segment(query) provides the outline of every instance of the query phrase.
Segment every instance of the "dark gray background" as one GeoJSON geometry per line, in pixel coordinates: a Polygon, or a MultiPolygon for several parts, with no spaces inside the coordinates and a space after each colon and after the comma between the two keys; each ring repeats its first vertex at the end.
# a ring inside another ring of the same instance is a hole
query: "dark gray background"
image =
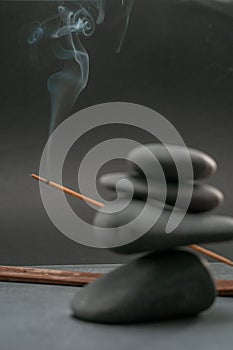
{"type": "MultiPolygon", "coordinates": [[[[225,193],[225,201],[219,212],[232,215],[233,195],[232,135],[233,121],[232,117],[233,105],[233,20],[229,11],[220,12],[196,1],[152,0],[136,0],[131,16],[128,32],[120,54],[115,54],[120,31],[117,0],[107,0],[107,18],[90,39],[84,41],[90,56],[90,75],[88,86],[77,101],[74,111],[96,104],[113,101],[133,102],[153,108],[169,119],[182,135],[187,145],[208,152],[217,160],[219,167],[218,172],[210,181],[225,193]]],[[[58,70],[61,64],[53,59],[46,47],[42,47],[40,53],[40,65],[34,66],[30,64],[28,47],[18,40],[20,31],[25,24],[45,18],[54,12],[55,4],[48,2],[0,1],[1,48],[1,129],[1,159],[0,166],[1,196],[0,264],[70,264],[102,262],[121,262],[126,257],[115,255],[105,250],[83,247],[67,239],[50,222],[42,206],[38,186],[28,175],[32,172],[37,172],[41,154],[48,136],[49,116],[49,96],[47,91],[46,82],[50,74],[58,70]]],[[[151,137],[138,130],[116,129],[112,128],[100,130],[84,139],[76,157],[81,157],[92,144],[105,137],[131,135],[144,142],[151,142],[151,137]]],[[[211,246],[217,251],[233,258],[233,244],[227,243],[211,246]]],[[[72,168],[64,183],[75,188],[75,181],[72,168]]],[[[82,208],[83,203],[75,203],[82,208]]]]}

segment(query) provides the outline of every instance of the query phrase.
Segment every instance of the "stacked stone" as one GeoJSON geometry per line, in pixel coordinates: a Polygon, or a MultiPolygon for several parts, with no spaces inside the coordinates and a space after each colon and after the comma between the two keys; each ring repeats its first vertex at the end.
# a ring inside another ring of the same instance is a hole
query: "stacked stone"
{"type": "Polygon", "coordinates": [[[212,158],[202,152],[192,149],[188,149],[189,158],[186,149],[179,146],[172,146],[166,147],[156,143],[136,148],[129,155],[129,171],[125,173],[117,173],[105,175],[100,179],[103,187],[121,193],[121,197],[117,202],[119,212],[114,208],[115,214],[109,214],[106,207],[96,215],[95,225],[107,228],[115,228],[117,235],[121,226],[129,222],[143,210],[146,200],[152,200],[142,217],[139,225],[131,227],[132,242],[112,249],[117,252],[125,254],[148,253],[117,269],[80,291],[74,299],[72,305],[75,316],[88,321],[110,323],[132,323],[195,315],[207,309],[214,302],[216,294],[215,285],[206,260],[187,250],[180,247],[194,244],[223,241],[233,239],[233,219],[226,217],[205,213],[217,207],[223,200],[222,192],[213,187],[197,181],[208,177],[216,171],[216,163],[212,158]],[[164,195],[152,166],[148,150],[156,157],[165,175],[167,191],[166,204],[159,218],[152,227],[148,229],[144,235],[135,241],[132,237],[138,237],[142,229],[152,217],[160,213],[160,203],[164,195]],[[191,200],[184,218],[170,234],[166,234],[166,229],[173,207],[176,203],[178,190],[178,175],[177,170],[180,164],[184,170],[179,189],[179,195],[181,200],[177,203],[181,206],[172,213],[173,217],[179,221],[180,213],[186,209],[187,197],[192,192],[191,200]],[[191,182],[190,173],[185,171],[191,159],[194,186],[191,182]],[[134,189],[133,199],[128,206],[128,195],[131,191],[131,185],[134,189]],[[148,176],[153,185],[148,194],[148,176]],[[147,174],[145,179],[141,169],[147,174]],[[129,181],[118,181],[126,178],[129,181]]]}

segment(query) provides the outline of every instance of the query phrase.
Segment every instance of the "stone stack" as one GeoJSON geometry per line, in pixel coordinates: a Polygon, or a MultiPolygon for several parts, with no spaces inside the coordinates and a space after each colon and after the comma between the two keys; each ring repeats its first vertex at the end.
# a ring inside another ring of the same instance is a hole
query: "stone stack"
{"type": "Polygon", "coordinates": [[[72,308],[76,317],[84,320],[103,323],[116,323],[121,324],[143,322],[182,317],[193,316],[207,309],[214,302],[216,294],[215,285],[206,260],[199,257],[188,249],[182,247],[194,244],[223,241],[233,239],[233,219],[223,216],[211,215],[207,212],[217,207],[224,200],[221,192],[215,188],[199,182],[213,174],[217,168],[214,160],[202,152],[192,149],[187,149],[180,146],[163,146],[156,143],[136,148],[129,155],[128,169],[127,173],[117,173],[105,175],[100,179],[102,186],[112,191],[117,191],[120,196],[115,206],[113,215],[111,204],[107,205],[104,209],[98,212],[95,218],[95,226],[114,229],[117,236],[121,227],[134,219],[142,212],[146,205],[146,209],[140,220],[140,224],[131,225],[129,234],[132,238],[129,243],[112,249],[118,253],[125,254],[145,253],[144,255],[117,269],[84,288],[76,295],[72,303],[72,308]],[[164,198],[164,192],[161,188],[157,173],[151,163],[151,154],[156,158],[165,176],[167,192],[161,216],[161,202],[164,198]],[[174,222],[180,222],[170,234],[166,230],[172,212],[174,222]],[[158,216],[158,219],[140,238],[140,232],[152,218],[158,216]],[[132,185],[134,190],[133,197],[129,204],[127,196],[131,191],[132,185]],[[191,160],[192,178],[187,170],[191,160]],[[183,169],[182,173],[178,174],[177,169],[183,169]],[[151,185],[148,193],[148,180],[151,185]],[[183,220],[178,220],[183,213],[183,220]],[[178,190],[180,200],[177,201],[178,190]],[[191,201],[187,198],[191,193],[191,201]],[[126,178],[128,181],[118,181],[126,178]],[[134,236],[139,238],[134,241],[134,236]]]}

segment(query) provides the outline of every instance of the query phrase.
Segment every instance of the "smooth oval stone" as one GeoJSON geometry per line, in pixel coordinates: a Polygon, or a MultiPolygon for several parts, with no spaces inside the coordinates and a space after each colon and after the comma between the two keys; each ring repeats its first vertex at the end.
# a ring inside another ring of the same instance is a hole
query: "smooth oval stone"
{"type": "Polygon", "coordinates": [[[130,152],[128,156],[129,164],[130,169],[134,172],[137,171],[140,175],[141,171],[136,164],[138,163],[147,176],[157,179],[160,173],[155,171],[156,165],[154,161],[152,167],[152,159],[150,152],[156,157],[162,168],[167,181],[178,181],[177,169],[176,165],[180,167],[182,173],[180,177],[181,180],[192,180],[192,176],[190,179],[190,173],[186,171],[189,167],[190,161],[187,155],[187,149],[189,153],[193,170],[193,178],[198,179],[205,178],[213,174],[217,168],[216,162],[209,156],[207,154],[197,150],[189,148],[185,149],[184,147],[173,145],[167,145],[173,154],[173,158],[166,147],[160,144],[149,144],[137,147],[130,152]]]}
{"type": "Polygon", "coordinates": [[[84,320],[98,323],[121,324],[126,324],[153,321],[157,321],[166,319],[193,316],[209,308],[215,300],[216,293],[214,283],[211,274],[206,266],[207,262],[203,263],[197,256],[191,253],[183,251],[169,251],[158,254],[154,253],[143,257],[117,269],[85,287],[77,293],[72,302],[72,309],[75,317],[84,320]]]}
{"type": "MultiPolygon", "coordinates": [[[[146,199],[148,194],[148,190],[147,181],[138,176],[131,176],[124,173],[110,173],[100,177],[100,184],[110,190],[115,191],[117,185],[117,191],[121,192],[126,194],[131,192],[131,184],[134,189],[133,197],[141,200],[146,199]],[[128,181],[121,181],[123,179],[128,181]]],[[[193,187],[193,191],[191,201],[188,208],[188,211],[197,213],[211,210],[215,208],[222,203],[223,199],[223,194],[217,189],[211,186],[203,184],[195,184],[193,187]]],[[[167,183],[167,189],[166,204],[173,206],[176,202],[178,185],[174,182],[169,182],[171,183],[167,183]]],[[[150,197],[159,201],[163,199],[163,194],[162,185],[154,180],[154,184],[151,185],[152,189],[150,193],[150,197]]],[[[179,207],[183,208],[182,202],[186,203],[187,196],[190,192],[192,190],[192,186],[188,184],[182,184],[180,187],[180,195],[181,201],[179,207]]]]}
{"type": "MultiPolygon", "coordinates": [[[[131,221],[131,227],[127,233],[129,243],[112,249],[117,252],[127,254],[149,251],[156,251],[170,249],[179,246],[184,246],[197,243],[204,243],[233,240],[233,219],[229,217],[213,215],[195,214],[187,213],[179,225],[170,233],[166,233],[166,227],[172,211],[164,209],[156,223],[140,238],[134,241],[134,237],[140,237],[140,232],[146,227],[148,222],[151,222],[151,218],[159,216],[159,208],[156,206],[149,205],[140,219],[140,225],[132,221],[135,218],[139,215],[144,207],[145,203],[134,199],[124,210],[120,210],[127,204],[127,199],[121,199],[113,205],[109,204],[103,208],[106,212],[102,212],[102,209],[95,215],[94,222],[96,235],[101,235],[101,227],[108,228],[112,228],[108,234],[120,237],[125,233],[125,225],[131,221]],[[114,210],[114,214],[108,212],[114,210]]],[[[180,212],[176,211],[173,218],[174,222],[179,222],[180,212]]]]}

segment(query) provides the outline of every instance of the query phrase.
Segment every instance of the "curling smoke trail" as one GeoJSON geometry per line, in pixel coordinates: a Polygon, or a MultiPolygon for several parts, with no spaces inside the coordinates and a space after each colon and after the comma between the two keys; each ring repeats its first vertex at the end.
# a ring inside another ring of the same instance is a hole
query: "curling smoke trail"
{"type": "MultiPolygon", "coordinates": [[[[58,1],[57,14],[46,20],[40,23],[36,23],[28,39],[28,43],[35,51],[39,42],[43,39],[53,39],[54,51],[57,58],[65,62],[62,70],[51,75],[48,80],[48,88],[51,99],[51,113],[49,134],[51,134],[56,128],[70,113],[81,92],[85,89],[89,76],[89,56],[81,40],[81,37],[90,37],[95,31],[96,25],[101,24],[105,18],[105,0],[77,0],[73,1],[58,1]],[[67,6],[72,4],[72,9],[67,6]],[[68,4],[66,7],[64,3],[68,4]]],[[[117,52],[119,53],[128,28],[129,20],[134,0],[121,0],[121,5],[123,14],[124,26],[117,52]]]]}
{"type": "Polygon", "coordinates": [[[82,91],[86,86],[89,75],[89,58],[87,53],[79,38],[79,33],[89,36],[94,30],[94,22],[85,9],[78,10],[74,13],[60,5],[58,9],[60,15],[62,26],[51,36],[55,39],[60,38],[65,36],[67,45],[67,49],[66,50],[61,47],[57,54],[58,57],[65,61],[63,69],[61,71],[54,74],[48,79],[48,88],[51,98],[51,114],[50,133],[67,117],[72,107],[82,91]]]}
{"type": "Polygon", "coordinates": [[[124,21],[125,23],[122,34],[121,36],[119,45],[117,49],[117,53],[119,53],[121,49],[125,36],[126,35],[129,23],[129,20],[131,13],[134,2],[134,0],[122,0],[122,6],[124,6],[124,21]]]}

